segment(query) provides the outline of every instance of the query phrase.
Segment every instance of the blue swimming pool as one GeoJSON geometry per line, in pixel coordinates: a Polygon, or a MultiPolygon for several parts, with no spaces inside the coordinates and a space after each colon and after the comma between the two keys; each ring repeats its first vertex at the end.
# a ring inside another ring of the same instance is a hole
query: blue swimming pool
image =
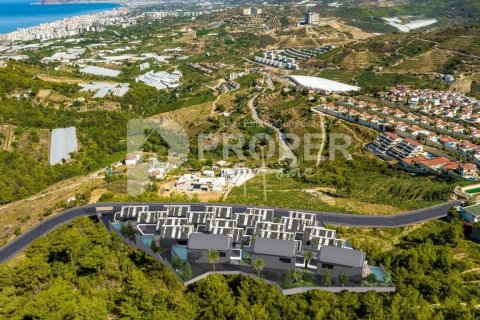
{"type": "Polygon", "coordinates": [[[384,276],[385,274],[382,268],[377,266],[369,266],[369,267],[373,274],[375,274],[377,281],[383,282],[384,280],[384,276]]]}
{"type": "Polygon", "coordinates": [[[153,239],[153,236],[142,236],[140,237],[142,241],[143,241],[146,246],[150,247],[153,239]]]}
{"type": "Polygon", "coordinates": [[[183,261],[187,261],[187,246],[183,245],[173,245],[172,248],[172,252],[179,258],[183,261]]]}

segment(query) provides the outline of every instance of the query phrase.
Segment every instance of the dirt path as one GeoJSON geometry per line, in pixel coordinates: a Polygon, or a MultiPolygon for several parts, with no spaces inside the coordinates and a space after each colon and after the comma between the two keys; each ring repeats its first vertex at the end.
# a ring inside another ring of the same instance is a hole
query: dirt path
{"type": "Polygon", "coordinates": [[[5,138],[2,146],[2,150],[7,151],[11,151],[11,145],[14,139],[14,127],[11,125],[6,125],[6,129],[5,138]]]}
{"type": "MultiPolygon", "coordinates": [[[[79,192],[95,189],[101,186],[103,182],[103,177],[91,174],[87,176],[70,178],[52,185],[34,196],[7,204],[0,207],[0,224],[2,227],[2,232],[0,235],[0,245],[14,238],[14,231],[19,227],[23,233],[30,229],[46,217],[55,215],[62,210],[58,205],[65,204],[68,199],[75,196],[79,192]]],[[[94,192],[92,198],[99,194],[94,192]]]]}
{"type": "Polygon", "coordinates": [[[480,56],[464,53],[460,52],[460,51],[445,49],[439,47],[440,44],[441,46],[441,43],[431,40],[424,39],[420,38],[416,38],[417,40],[430,43],[434,43],[435,44],[434,48],[440,51],[447,52],[447,53],[456,54],[467,57],[471,58],[480,59],[480,56]]]}
{"type": "MultiPolygon", "coordinates": [[[[220,100],[223,94],[224,93],[219,93],[216,99],[213,101],[211,110],[211,114],[215,114],[216,113],[215,109],[219,100],[220,100]]],[[[219,85],[221,83],[220,81],[219,85]]]]}
{"type": "Polygon", "coordinates": [[[251,115],[253,120],[262,127],[268,127],[275,131],[277,135],[280,145],[281,149],[280,150],[280,160],[287,159],[292,159],[292,166],[297,167],[297,159],[295,155],[288,145],[283,134],[278,128],[263,120],[259,117],[255,106],[254,104],[259,94],[256,94],[253,98],[248,101],[248,108],[250,109],[251,115]]]}
{"type": "Polygon", "coordinates": [[[319,165],[322,160],[322,156],[326,143],[327,138],[326,136],[326,132],[324,124],[324,117],[322,113],[317,111],[319,113],[321,130],[322,132],[322,140],[321,145],[318,152],[317,157],[317,161],[316,166],[320,166],[319,165]]]}
{"type": "Polygon", "coordinates": [[[105,168],[102,169],[83,177],[77,177],[65,180],[51,186],[37,194],[30,197],[7,204],[0,207],[0,213],[13,206],[26,203],[47,197],[54,194],[64,193],[75,189],[81,185],[86,183],[89,181],[101,178],[99,174],[105,171],[105,168]]]}

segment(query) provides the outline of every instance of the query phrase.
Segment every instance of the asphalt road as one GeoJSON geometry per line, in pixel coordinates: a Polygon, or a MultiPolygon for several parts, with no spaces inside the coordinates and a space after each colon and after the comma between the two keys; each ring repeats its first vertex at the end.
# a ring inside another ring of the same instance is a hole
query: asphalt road
{"type": "MultiPolygon", "coordinates": [[[[198,203],[101,203],[87,205],[66,210],[61,213],[43,221],[31,229],[0,248],[0,262],[5,262],[18,253],[22,251],[33,241],[45,235],[54,229],[78,217],[85,216],[93,216],[97,215],[97,208],[112,206],[114,211],[118,211],[121,206],[130,205],[149,205],[151,210],[161,210],[164,204],[182,204],[191,205],[191,210],[202,210],[209,205],[214,205],[233,206],[233,212],[244,212],[246,208],[269,208],[260,206],[230,204],[198,203]]],[[[356,227],[400,227],[445,217],[449,209],[460,204],[457,200],[436,206],[394,215],[359,215],[299,210],[303,212],[315,213],[319,221],[327,225],[336,225],[356,227]]],[[[288,215],[288,211],[295,211],[295,209],[290,209],[270,208],[274,209],[276,214],[280,216],[288,215]]],[[[106,211],[105,214],[112,214],[112,211],[106,211]]]]}

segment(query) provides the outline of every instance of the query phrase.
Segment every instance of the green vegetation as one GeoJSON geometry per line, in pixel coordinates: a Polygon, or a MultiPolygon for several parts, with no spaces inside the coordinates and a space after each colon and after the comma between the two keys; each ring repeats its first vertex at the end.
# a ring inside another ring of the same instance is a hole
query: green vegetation
{"type": "Polygon", "coordinates": [[[137,83],[133,84],[130,90],[122,99],[118,99],[122,105],[122,109],[126,112],[131,112],[137,115],[146,117],[161,113],[170,111],[215,100],[211,90],[200,88],[203,81],[201,80],[196,81],[192,79],[191,82],[184,84],[181,88],[169,91],[159,91],[154,88],[141,83],[137,83]]]}
{"type": "Polygon", "coordinates": [[[448,25],[476,23],[480,23],[480,7],[477,0],[411,0],[404,3],[393,6],[385,7],[362,6],[354,5],[342,7],[336,10],[334,14],[339,17],[345,19],[348,23],[370,32],[392,32],[398,30],[386,24],[381,18],[385,17],[406,16],[414,16],[413,19],[432,18],[440,19],[444,23],[448,25]]]}
{"type": "Polygon", "coordinates": [[[101,168],[118,160],[122,157],[121,152],[126,149],[125,141],[127,116],[121,113],[104,111],[93,111],[78,113],[72,110],[56,109],[45,107],[35,107],[28,102],[16,102],[5,98],[0,105],[0,114],[3,120],[20,128],[52,129],[58,127],[76,126],[77,130],[77,136],[80,146],[80,150],[72,155],[72,161],[63,165],[50,166],[45,162],[37,161],[31,154],[31,150],[16,150],[12,152],[0,151],[0,169],[2,173],[0,180],[0,203],[6,203],[20,199],[37,192],[54,183],[70,177],[90,172],[101,168]]]}
{"type": "Polygon", "coordinates": [[[433,76],[426,76],[403,73],[382,73],[364,72],[359,74],[356,79],[359,86],[361,87],[363,92],[370,93],[389,89],[389,88],[400,85],[409,85],[416,88],[428,88],[440,90],[446,89],[446,85],[433,79],[433,76]]]}
{"type": "MultiPolygon", "coordinates": [[[[274,287],[247,277],[212,275],[194,284],[185,289],[169,270],[143,253],[124,244],[114,235],[108,234],[104,227],[86,218],[82,218],[60,228],[45,237],[34,242],[26,251],[25,257],[10,265],[0,264],[0,316],[4,319],[18,319],[37,318],[60,319],[79,317],[83,319],[103,319],[109,317],[129,319],[161,318],[166,319],[304,319],[315,318],[338,319],[472,319],[480,317],[480,310],[475,306],[479,304],[480,288],[467,277],[480,264],[479,245],[465,240],[459,222],[431,222],[402,237],[400,242],[392,248],[369,252],[371,258],[392,271],[392,279],[397,288],[397,292],[390,294],[375,293],[357,294],[346,292],[335,294],[319,291],[312,291],[303,295],[284,296],[274,287]],[[468,258],[455,258],[455,252],[466,253],[468,258]]],[[[286,279],[286,288],[308,280],[303,272],[291,271],[286,279]]],[[[376,235],[378,242],[392,237],[386,229],[386,235],[376,235]]]]}
{"type": "Polygon", "coordinates": [[[215,266],[218,261],[219,261],[220,256],[219,251],[211,249],[213,250],[208,250],[208,259],[209,261],[212,265],[212,270],[215,271],[215,266]]]}
{"type": "MultiPolygon", "coordinates": [[[[327,136],[331,133],[347,134],[352,137],[352,144],[348,149],[354,160],[348,160],[338,153],[333,161],[329,159],[328,148],[328,141],[323,155],[327,158],[317,167],[315,162],[303,160],[303,150],[297,151],[300,169],[289,171],[283,173],[266,175],[265,191],[263,185],[263,177],[260,175],[248,181],[244,186],[233,188],[225,202],[232,203],[243,203],[278,207],[354,213],[387,213],[385,207],[370,206],[365,209],[363,204],[372,204],[387,205],[402,210],[412,210],[437,204],[448,200],[455,186],[466,182],[431,177],[413,176],[392,167],[387,163],[380,160],[364,149],[364,145],[372,141],[375,135],[372,131],[356,125],[348,125],[339,120],[328,120],[326,124],[327,136]],[[329,190],[327,201],[305,190],[321,188],[329,190]],[[343,205],[342,199],[351,204],[343,205]]],[[[317,152],[313,149],[311,153],[317,152]]]]}
{"type": "Polygon", "coordinates": [[[476,80],[472,81],[470,93],[468,93],[472,96],[478,98],[476,99],[480,99],[480,81],[476,80]]]}
{"type": "Polygon", "coordinates": [[[255,271],[257,272],[257,276],[260,277],[260,274],[261,272],[264,268],[265,267],[265,263],[263,259],[258,258],[254,260],[253,261],[252,266],[255,271]]]}
{"type": "Polygon", "coordinates": [[[414,56],[430,49],[434,46],[432,43],[414,39],[409,42],[401,48],[398,52],[407,56],[414,56]]]}
{"type": "Polygon", "coordinates": [[[298,287],[306,287],[319,286],[315,281],[315,275],[311,272],[303,270],[296,269],[294,270],[287,270],[284,274],[282,280],[278,283],[282,288],[286,289],[298,287]]]}

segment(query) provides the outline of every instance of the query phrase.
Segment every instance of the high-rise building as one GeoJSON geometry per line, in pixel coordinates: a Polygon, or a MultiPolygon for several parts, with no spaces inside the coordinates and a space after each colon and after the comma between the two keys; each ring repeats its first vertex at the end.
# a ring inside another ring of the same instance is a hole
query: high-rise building
{"type": "Polygon", "coordinates": [[[303,24],[308,25],[315,24],[319,23],[320,19],[319,15],[320,14],[312,12],[310,9],[306,12],[305,17],[305,19],[303,23],[303,24]]]}
{"type": "Polygon", "coordinates": [[[253,7],[250,7],[243,10],[243,14],[246,15],[256,16],[262,14],[262,9],[253,7]]]}

